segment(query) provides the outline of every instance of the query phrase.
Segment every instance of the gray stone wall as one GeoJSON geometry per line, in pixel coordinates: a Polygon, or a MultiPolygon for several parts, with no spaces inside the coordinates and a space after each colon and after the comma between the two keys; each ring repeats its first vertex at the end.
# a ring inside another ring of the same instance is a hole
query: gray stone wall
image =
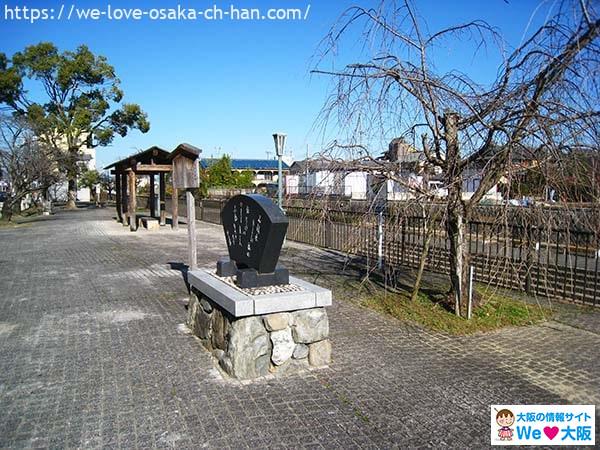
{"type": "Polygon", "coordinates": [[[331,359],[331,344],[329,340],[329,323],[325,308],[316,308],[238,318],[234,317],[204,295],[192,288],[188,310],[187,325],[192,332],[213,355],[222,369],[230,376],[241,379],[249,379],[267,375],[271,373],[290,373],[314,367],[320,367],[328,365],[331,359]]]}

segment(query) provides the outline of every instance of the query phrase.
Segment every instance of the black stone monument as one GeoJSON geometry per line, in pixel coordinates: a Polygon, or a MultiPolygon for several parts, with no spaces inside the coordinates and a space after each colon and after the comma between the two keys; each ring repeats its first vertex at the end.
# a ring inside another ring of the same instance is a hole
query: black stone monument
{"type": "Polygon", "coordinates": [[[235,276],[237,285],[242,288],[289,284],[289,271],[278,263],[281,250],[288,226],[288,220],[280,208],[266,197],[256,194],[234,196],[226,203],[221,213],[221,217],[229,253],[229,257],[221,258],[217,264],[217,275],[225,277],[230,276],[235,276]]]}

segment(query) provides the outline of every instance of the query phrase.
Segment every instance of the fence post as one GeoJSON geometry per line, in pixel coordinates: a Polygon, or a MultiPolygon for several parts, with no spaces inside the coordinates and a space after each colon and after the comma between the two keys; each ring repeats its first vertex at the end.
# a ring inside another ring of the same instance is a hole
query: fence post
{"type": "Polygon", "coordinates": [[[467,319],[470,320],[472,315],[472,310],[473,288],[473,281],[474,267],[471,265],[469,268],[469,285],[468,300],[467,315],[467,319]]]}
{"type": "Polygon", "coordinates": [[[406,217],[403,217],[402,220],[401,242],[401,257],[400,261],[405,264],[405,243],[406,229],[406,225],[405,220],[406,222],[406,217]]]}
{"type": "Polygon", "coordinates": [[[539,244],[536,242],[534,243],[534,230],[532,226],[526,225],[525,228],[525,240],[526,238],[525,247],[526,251],[525,266],[526,270],[525,283],[525,292],[529,295],[534,294],[533,282],[531,273],[533,269],[533,260],[534,252],[536,252],[539,244]]]}
{"type": "Polygon", "coordinates": [[[377,266],[378,270],[381,270],[383,266],[383,213],[381,210],[378,214],[378,230],[377,234],[378,248],[377,252],[378,258],[377,266]]]}
{"type": "Polygon", "coordinates": [[[325,219],[324,228],[324,247],[326,248],[330,248],[333,246],[331,245],[332,237],[331,239],[332,232],[331,228],[332,224],[330,217],[326,217],[325,219]]]}

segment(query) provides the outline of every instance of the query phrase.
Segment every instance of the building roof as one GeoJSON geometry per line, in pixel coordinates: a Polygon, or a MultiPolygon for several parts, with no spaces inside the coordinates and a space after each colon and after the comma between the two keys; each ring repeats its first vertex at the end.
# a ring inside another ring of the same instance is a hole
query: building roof
{"type": "Polygon", "coordinates": [[[129,156],[119,161],[113,163],[103,168],[103,170],[107,170],[114,167],[114,168],[127,167],[137,163],[148,164],[152,162],[156,164],[170,164],[169,154],[170,153],[156,146],[154,146],[145,150],[129,156]]]}
{"type": "Polygon", "coordinates": [[[290,169],[290,173],[295,174],[299,174],[307,172],[324,171],[335,172],[340,171],[344,172],[365,171],[378,171],[390,165],[390,163],[402,165],[402,168],[411,168],[421,163],[424,159],[424,155],[419,152],[405,154],[399,155],[395,161],[388,161],[382,158],[374,159],[345,160],[337,159],[318,158],[298,161],[294,162],[290,169]]]}
{"type": "Polygon", "coordinates": [[[316,158],[312,159],[305,159],[300,161],[296,161],[291,165],[290,172],[293,173],[303,173],[307,171],[319,171],[330,170],[328,171],[343,170],[343,165],[339,161],[323,158],[316,158]]]}
{"type": "MultiPolygon", "coordinates": [[[[235,170],[278,170],[278,161],[274,159],[231,159],[231,167],[235,170]]],[[[218,158],[201,158],[200,162],[201,168],[206,168],[218,161],[218,158]]],[[[284,162],[282,160],[282,170],[289,170],[289,166],[284,162]]]]}
{"type": "Polygon", "coordinates": [[[194,160],[199,157],[200,153],[202,152],[201,149],[186,143],[182,143],[173,150],[169,155],[170,159],[174,159],[177,156],[182,155],[190,159],[194,160]]]}

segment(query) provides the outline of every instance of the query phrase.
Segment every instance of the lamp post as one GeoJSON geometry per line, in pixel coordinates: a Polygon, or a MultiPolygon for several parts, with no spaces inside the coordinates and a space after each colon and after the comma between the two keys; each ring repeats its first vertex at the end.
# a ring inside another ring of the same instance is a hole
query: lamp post
{"type": "Polygon", "coordinates": [[[276,152],[278,159],[278,202],[279,206],[283,211],[282,194],[282,159],[283,153],[285,146],[286,134],[280,133],[274,133],[273,136],[275,147],[276,152]]]}

